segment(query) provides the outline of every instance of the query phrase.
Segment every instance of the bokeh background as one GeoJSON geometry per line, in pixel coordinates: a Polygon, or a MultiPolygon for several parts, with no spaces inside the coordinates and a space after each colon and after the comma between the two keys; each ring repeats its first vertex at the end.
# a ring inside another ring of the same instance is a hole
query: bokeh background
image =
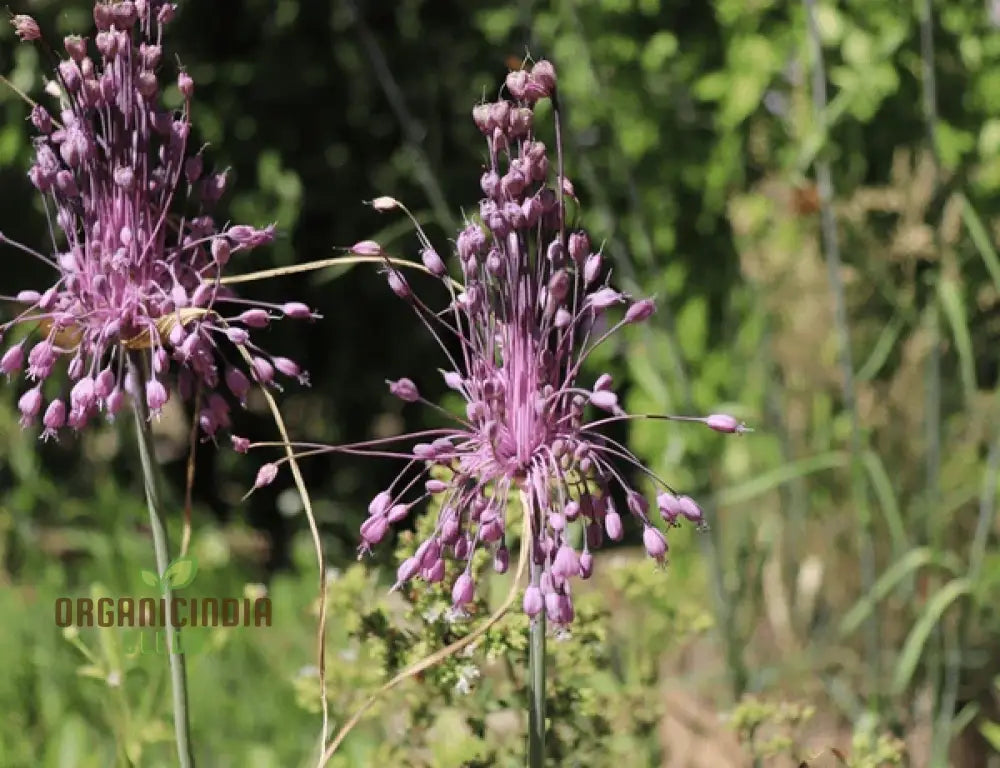
{"type": "MultiPolygon", "coordinates": [[[[624,437],[657,472],[703,501],[712,530],[672,533],[670,566],[656,570],[633,539],[602,553],[570,638],[551,644],[552,764],[571,766],[996,765],[1000,571],[996,519],[1000,437],[997,366],[1000,331],[1000,5],[980,0],[817,2],[812,39],[803,4],[775,0],[532,2],[295,0],[183,2],[167,40],[166,69],[179,60],[196,79],[195,129],[215,167],[233,169],[225,205],[234,221],[279,224],[279,240],[233,267],[246,271],[327,258],[360,239],[375,238],[399,256],[416,256],[417,241],[406,224],[362,204],[385,193],[407,202],[444,252],[465,211],[475,211],[484,148],[469,113],[527,53],[555,61],[566,117],[567,162],[593,241],[604,242],[620,287],[660,299],[655,319],[602,352],[587,374],[611,370],[633,411],[685,413],[733,412],[757,430],[736,438],[664,422],[634,425],[624,437]],[[831,168],[838,260],[823,245],[815,168],[831,168]],[[811,39],[820,41],[830,96],[818,118],[813,104],[811,39]]],[[[153,563],[129,421],[44,445],[17,426],[16,383],[0,390],[0,766],[171,765],[173,752],[165,660],[128,654],[119,630],[88,630],[66,637],[52,621],[56,596],[146,594],[139,572],[153,563]]],[[[188,658],[194,739],[203,766],[306,766],[319,733],[315,646],[317,570],[301,504],[287,475],[241,504],[264,455],[237,456],[226,445],[197,448],[192,549],[200,567],[192,595],[243,595],[267,588],[275,609],[271,629],[204,629],[188,658]]],[[[267,331],[267,347],[306,364],[313,386],[287,388],[279,402],[293,436],[343,442],[422,426],[424,414],[389,397],[383,380],[408,375],[434,400],[443,395],[434,345],[373,270],[359,266],[251,283],[244,291],[262,300],[304,300],[325,316],[314,325],[282,321],[267,331]]],[[[362,565],[355,561],[357,530],[370,498],[395,474],[393,463],[321,458],[304,463],[330,567],[328,673],[334,727],[391,673],[474,627],[508,588],[494,578],[470,622],[448,622],[445,596],[433,592],[388,596],[387,585],[413,534],[404,532],[362,565]]],[[[516,766],[523,762],[525,620],[513,615],[473,648],[391,693],[348,739],[333,765],[516,766]]],[[[28,108],[12,90],[0,87],[0,228],[12,238],[46,247],[41,204],[25,176],[30,160],[28,108]]],[[[169,480],[174,546],[179,539],[190,414],[175,400],[157,427],[157,451],[169,480]]],[[[88,2],[37,0],[10,6],[36,15],[49,39],[92,30],[88,2]]],[[[0,72],[30,95],[40,96],[46,60],[0,28],[0,72]]],[[[3,250],[3,294],[41,283],[36,266],[10,247],[3,250]]],[[[253,399],[233,430],[261,441],[277,435],[262,399],[253,399]]]]}

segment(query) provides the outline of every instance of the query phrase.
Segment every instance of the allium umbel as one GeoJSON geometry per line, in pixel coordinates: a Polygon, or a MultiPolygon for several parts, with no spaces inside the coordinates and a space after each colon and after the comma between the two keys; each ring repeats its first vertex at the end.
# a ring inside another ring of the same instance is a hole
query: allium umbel
{"type": "MultiPolygon", "coordinates": [[[[465,400],[465,413],[453,427],[346,446],[306,446],[315,452],[340,451],[401,458],[409,463],[389,488],[374,497],[361,530],[361,553],[382,541],[393,523],[404,520],[414,506],[433,497],[441,501],[435,530],[397,570],[397,586],[416,578],[432,583],[444,581],[446,557],[460,562],[450,592],[456,610],[474,599],[472,557],[479,548],[491,551],[497,572],[508,570],[508,506],[520,494],[530,519],[531,582],[523,597],[523,609],[532,618],[544,610],[554,624],[564,626],[573,621],[572,581],[591,577],[594,551],[607,538],[617,541],[624,536],[623,512],[642,526],[644,548],[659,563],[667,556],[667,540],[650,515],[649,504],[616,466],[629,465],[664,488],[656,504],[668,527],[683,518],[703,525],[700,508],[688,496],[679,496],[641,464],[626,446],[599,431],[606,424],[632,418],[699,421],[722,433],[746,431],[734,418],[718,414],[704,418],[627,415],[605,373],[589,389],[579,380],[586,357],[625,326],[647,320],[656,309],[652,299],[633,300],[606,284],[603,258],[582,231],[567,232],[564,199],[573,188],[552,166],[547,147],[534,136],[535,103],[554,94],[556,74],[550,63],[539,60],[530,71],[511,72],[506,81],[506,99],[475,107],[472,118],[486,139],[489,163],[481,178],[479,216],[458,233],[454,248],[463,282],[458,290],[426,235],[417,224],[423,267],[441,280],[452,301],[438,313],[417,297],[400,269],[387,261],[386,272],[391,291],[410,304],[424,326],[432,332],[449,364],[443,380],[465,400]],[[396,450],[392,443],[413,440],[409,449],[396,450]]],[[[388,381],[390,393],[408,403],[426,402],[413,379],[388,381]]],[[[384,254],[379,244],[366,240],[351,250],[364,257],[384,254]]],[[[377,211],[407,210],[390,197],[380,197],[373,204],[377,211]]],[[[273,464],[268,464],[263,480],[273,479],[273,464]]]]}
{"type": "MultiPolygon", "coordinates": [[[[279,316],[312,317],[303,304],[267,305],[240,300],[219,281],[231,257],[272,241],[273,228],[218,224],[210,212],[226,188],[226,173],[205,173],[201,150],[191,151],[192,77],[182,70],[175,81],[183,103],[175,112],[161,107],[162,36],[177,7],[161,0],[95,4],[93,41],[73,35],[64,39],[66,58],[58,62],[49,90],[57,97],[57,119],[42,105],[33,106],[30,119],[36,131],[35,160],[28,174],[59,234],[51,257],[0,235],[0,240],[46,263],[56,273],[52,286],[40,291],[25,290],[7,299],[21,306],[16,318],[0,326],[3,333],[18,325],[31,325],[33,332],[1,355],[0,372],[10,377],[25,368],[32,387],[18,401],[24,427],[42,415],[45,437],[54,436],[65,424],[78,429],[102,409],[111,417],[124,405],[125,358],[130,350],[146,356],[151,378],[144,391],[149,409],[156,413],[170,397],[164,383],[172,369],[177,372],[181,394],[187,398],[199,383],[205,390],[198,422],[207,436],[229,425],[229,403],[218,391],[221,381],[241,403],[250,385],[233,344],[243,345],[253,355],[252,376],[263,385],[272,384],[276,372],[306,380],[296,365],[284,358],[274,358],[250,342],[247,328],[260,328],[279,316]],[[68,400],[53,399],[43,408],[42,384],[64,360],[71,384],[68,400]]],[[[12,22],[23,40],[39,39],[38,25],[29,17],[16,16],[12,22]]]]}

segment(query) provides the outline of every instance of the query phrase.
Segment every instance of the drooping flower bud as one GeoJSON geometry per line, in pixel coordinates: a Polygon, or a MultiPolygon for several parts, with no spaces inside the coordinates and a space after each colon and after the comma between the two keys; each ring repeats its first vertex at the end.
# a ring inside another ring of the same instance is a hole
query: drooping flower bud
{"type": "Polygon", "coordinates": [[[695,523],[700,523],[704,520],[704,515],[698,504],[690,496],[682,496],[678,498],[678,504],[680,509],[680,513],[688,520],[695,523]]]}
{"type": "Polygon", "coordinates": [[[623,536],[624,532],[621,517],[616,511],[609,511],[604,518],[604,525],[609,538],[615,541],[619,541],[623,536]]]}
{"type": "Polygon", "coordinates": [[[425,267],[436,276],[441,277],[447,273],[447,268],[443,261],[436,251],[432,248],[425,248],[421,253],[421,259],[425,267]]]}
{"type": "Polygon", "coordinates": [[[41,408],[43,400],[39,385],[22,394],[19,399],[18,404],[18,408],[21,414],[21,418],[20,422],[22,427],[26,427],[33,423],[41,408]]]}
{"type": "Polygon", "coordinates": [[[474,596],[474,583],[470,574],[466,570],[458,578],[453,586],[452,593],[452,600],[454,608],[459,608],[471,602],[474,596]]]}
{"type": "Polygon", "coordinates": [[[20,342],[7,350],[0,359],[0,373],[7,375],[8,377],[22,369],[24,362],[24,354],[23,350],[24,342],[20,342]]]}
{"type": "Polygon", "coordinates": [[[659,530],[651,526],[646,526],[643,533],[643,540],[644,546],[649,556],[661,562],[667,550],[667,542],[665,538],[659,530]]]}
{"type": "Polygon", "coordinates": [[[156,379],[152,379],[146,383],[146,399],[149,409],[154,413],[159,411],[167,401],[169,396],[167,391],[163,384],[156,379]]]}
{"type": "Polygon", "coordinates": [[[542,610],[544,606],[543,596],[537,586],[531,585],[526,588],[522,603],[524,613],[531,618],[536,617],[542,610]]]}

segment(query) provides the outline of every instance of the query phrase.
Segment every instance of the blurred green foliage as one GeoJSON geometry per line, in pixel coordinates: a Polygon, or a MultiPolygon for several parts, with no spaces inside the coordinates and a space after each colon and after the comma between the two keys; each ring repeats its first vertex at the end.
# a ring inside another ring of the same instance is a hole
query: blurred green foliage
{"type": "MultiPolygon", "coordinates": [[[[772,0],[610,0],[501,3],[215,0],[210,8],[184,3],[168,42],[197,83],[195,123],[215,165],[233,169],[229,215],[254,224],[277,221],[282,237],[244,270],[317,259],[370,236],[400,255],[414,255],[417,240],[361,203],[383,193],[405,200],[444,250],[462,211],[474,208],[483,150],[468,111],[526,51],[555,60],[566,121],[567,169],[582,202],[582,221],[613,260],[619,285],[660,299],[654,322],[598,354],[590,369],[612,371],[634,412],[733,412],[757,430],[738,439],[660,422],[637,423],[624,438],[660,475],[706,502],[712,532],[675,534],[667,573],[633,560],[629,544],[598,562],[605,577],[583,592],[572,640],[552,644],[553,749],[564,765],[734,765],[839,755],[847,765],[922,764],[980,765],[996,747],[1000,562],[995,550],[1000,421],[997,353],[1000,330],[1000,11],[992,1],[932,2],[933,60],[921,46],[920,4],[852,0],[815,6],[830,94],[819,121],[811,107],[809,42],[803,5],[772,0]],[[818,158],[832,165],[857,403],[846,405],[811,167],[818,158]],[[923,98],[927,63],[937,77],[931,122],[923,98]],[[850,435],[852,419],[861,425],[861,447],[852,455],[850,435]]],[[[92,630],[67,640],[51,621],[56,596],[141,593],[151,559],[128,429],[110,428],[45,446],[17,428],[10,385],[0,415],[0,598],[3,608],[0,751],[1,765],[171,764],[166,669],[160,658],[123,656],[113,632],[92,630]]],[[[252,459],[199,447],[193,546],[203,593],[241,595],[248,583],[266,582],[275,607],[271,629],[214,632],[189,662],[195,743],[205,765],[306,765],[318,736],[315,567],[295,491],[280,482],[239,504],[257,469],[252,459]]],[[[267,345],[307,364],[315,386],[285,391],[281,406],[294,436],[333,442],[421,427],[422,415],[386,397],[383,379],[409,374],[432,399],[442,394],[431,345],[371,270],[357,269],[252,284],[257,299],[307,301],[325,316],[315,327],[276,323],[267,345]]],[[[350,563],[366,501],[391,478],[394,467],[339,458],[304,464],[335,576],[330,588],[329,689],[334,728],[391,672],[471,628],[475,622],[447,620],[439,593],[386,595],[391,573],[350,563]]],[[[391,693],[347,741],[335,765],[515,765],[523,752],[524,621],[511,616],[473,649],[391,693]]],[[[25,178],[30,146],[26,107],[15,93],[0,88],[0,205],[5,235],[44,244],[45,220],[25,178]]],[[[40,92],[44,56],[0,30],[0,71],[28,94],[40,92]]],[[[88,3],[32,0],[11,7],[36,14],[50,36],[89,29],[88,3]]],[[[178,411],[159,424],[159,449],[177,501],[182,498],[187,422],[178,411]]],[[[39,283],[37,267],[9,251],[4,294],[39,283]]],[[[235,430],[261,440],[275,433],[262,402],[253,402],[235,430]]],[[[395,566],[391,547],[381,547],[374,565],[395,566]]],[[[502,579],[491,579],[490,605],[507,589],[502,579]]]]}

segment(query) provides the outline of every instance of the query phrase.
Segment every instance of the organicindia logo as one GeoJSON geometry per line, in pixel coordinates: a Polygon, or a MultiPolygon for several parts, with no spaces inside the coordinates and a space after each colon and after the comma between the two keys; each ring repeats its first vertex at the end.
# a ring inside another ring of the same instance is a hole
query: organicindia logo
{"type": "MultiPolygon", "coordinates": [[[[107,628],[141,629],[133,647],[125,649],[131,653],[182,653],[180,632],[171,633],[174,647],[168,648],[166,627],[189,629],[223,627],[270,627],[272,615],[271,601],[262,585],[248,585],[243,597],[189,597],[176,594],[194,583],[198,570],[196,558],[183,555],[171,562],[160,577],[155,571],[143,569],[139,574],[144,584],[158,591],[159,597],[93,595],[89,597],[60,597],[55,600],[55,623],[62,629],[107,628]]],[[[184,632],[185,642],[193,633],[184,632]]]]}

